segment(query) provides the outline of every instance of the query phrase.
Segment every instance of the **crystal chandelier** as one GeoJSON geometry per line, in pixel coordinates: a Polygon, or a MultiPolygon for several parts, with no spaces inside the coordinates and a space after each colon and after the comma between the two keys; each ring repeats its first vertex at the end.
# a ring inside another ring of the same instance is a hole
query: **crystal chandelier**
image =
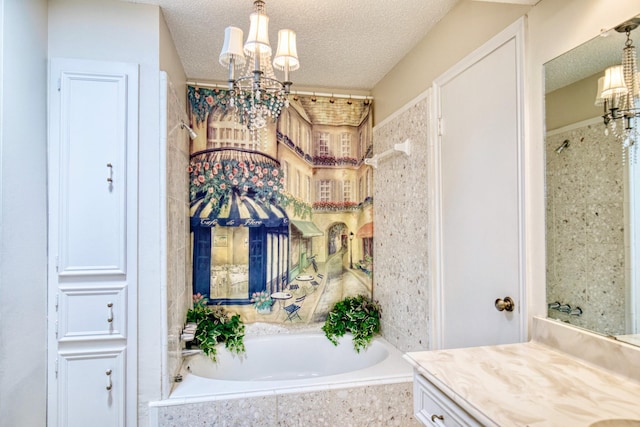
{"type": "Polygon", "coordinates": [[[630,36],[631,32],[640,25],[640,18],[635,18],[616,27],[615,30],[620,33],[626,33],[626,38],[621,65],[617,65],[607,68],[603,77],[599,78],[595,104],[604,106],[603,117],[606,135],[611,134],[622,143],[623,159],[627,157],[634,161],[636,156],[638,142],[640,119],[640,77],[637,70],[637,59],[636,49],[630,36]]]}
{"type": "Polygon", "coordinates": [[[218,62],[229,69],[229,97],[228,106],[238,113],[240,122],[245,124],[255,138],[256,132],[266,127],[268,119],[277,120],[282,108],[288,106],[288,96],[292,82],[289,79],[289,73],[300,68],[296,48],[296,33],[288,29],[281,29],[278,34],[278,48],[272,64],[271,59],[272,51],[268,35],[268,24],[269,18],[266,14],[264,0],[254,0],[254,11],[250,16],[250,29],[244,46],[242,45],[243,31],[239,28],[230,26],[225,29],[224,43],[218,62]],[[276,79],[273,68],[284,72],[284,82],[276,79]],[[236,69],[243,71],[239,77],[235,77],[236,69]]]}

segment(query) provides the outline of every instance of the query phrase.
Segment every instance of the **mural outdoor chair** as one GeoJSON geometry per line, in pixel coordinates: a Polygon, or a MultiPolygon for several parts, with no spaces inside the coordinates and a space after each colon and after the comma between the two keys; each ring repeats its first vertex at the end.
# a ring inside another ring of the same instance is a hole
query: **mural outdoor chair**
{"type": "Polygon", "coordinates": [[[299,312],[302,307],[304,301],[306,297],[306,294],[302,296],[297,298],[296,298],[295,302],[291,304],[284,307],[284,311],[287,313],[287,317],[284,321],[288,320],[293,321],[293,318],[296,317],[301,320],[302,320],[299,314],[299,312]]]}

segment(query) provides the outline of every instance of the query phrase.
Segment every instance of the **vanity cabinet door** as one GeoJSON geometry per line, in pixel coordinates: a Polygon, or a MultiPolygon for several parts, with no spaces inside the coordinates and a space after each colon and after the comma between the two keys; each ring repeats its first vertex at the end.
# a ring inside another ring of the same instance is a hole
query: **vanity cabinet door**
{"type": "Polygon", "coordinates": [[[473,426],[482,426],[467,413],[432,384],[420,375],[416,374],[414,377],[414,411],[417,419],[423,424],[427,426],[443,426],[450,427],[473,426]]]}

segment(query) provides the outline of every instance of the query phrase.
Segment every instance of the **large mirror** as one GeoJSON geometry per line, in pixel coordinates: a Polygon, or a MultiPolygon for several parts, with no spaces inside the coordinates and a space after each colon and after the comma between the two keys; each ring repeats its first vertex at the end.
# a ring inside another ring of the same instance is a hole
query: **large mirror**
{"type": "MultiPolygon", "coordinates": [[[[623,28],[619,26],[545,64],[546,152],[546,199],[547,289],[548,316],[640,346],[640,275],[636,270],[640,268],[640,238],[634,237],[640,228],[640,158],[639,141],[630,149],[625,147],[634,139],[628,139],[625,129],[640,126],[640,118],[616,119],[632,106],[627,93],[640,92],[640,88],[624,91],[631,81],[627,70],[627,84],[616,80],[622,69],[623,53],[628,37],[640,45],[640,27],[633,29],[640,20],[633,17],[623,28]]],[[[640,107],[640,100],[636,97],[636,105],[640,107]]]]}

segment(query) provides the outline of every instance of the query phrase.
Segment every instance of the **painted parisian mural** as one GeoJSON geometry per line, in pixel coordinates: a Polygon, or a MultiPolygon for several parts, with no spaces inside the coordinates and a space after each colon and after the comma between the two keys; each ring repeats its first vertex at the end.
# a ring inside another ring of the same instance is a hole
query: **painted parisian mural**
{"type": "Polygon", "coordinates": [[[202,295],[211,304],[224,305],[229,310],[240,314],[244,322],[301,323],[324,321],[333,304],[345,297],[363,294],[371,297],[374,254],[373,250],[372,171],[363,161],[372,151],[371,100],[292,95],[277,121],[268,121],[265,127],[257,131],[249,131],[234,108],[229,108],[226,90],[188,86],[188,111],[191,126],[198,135],[191,143],[190,182],[190,213],[193,261],[193,293],[202,295]]]}

